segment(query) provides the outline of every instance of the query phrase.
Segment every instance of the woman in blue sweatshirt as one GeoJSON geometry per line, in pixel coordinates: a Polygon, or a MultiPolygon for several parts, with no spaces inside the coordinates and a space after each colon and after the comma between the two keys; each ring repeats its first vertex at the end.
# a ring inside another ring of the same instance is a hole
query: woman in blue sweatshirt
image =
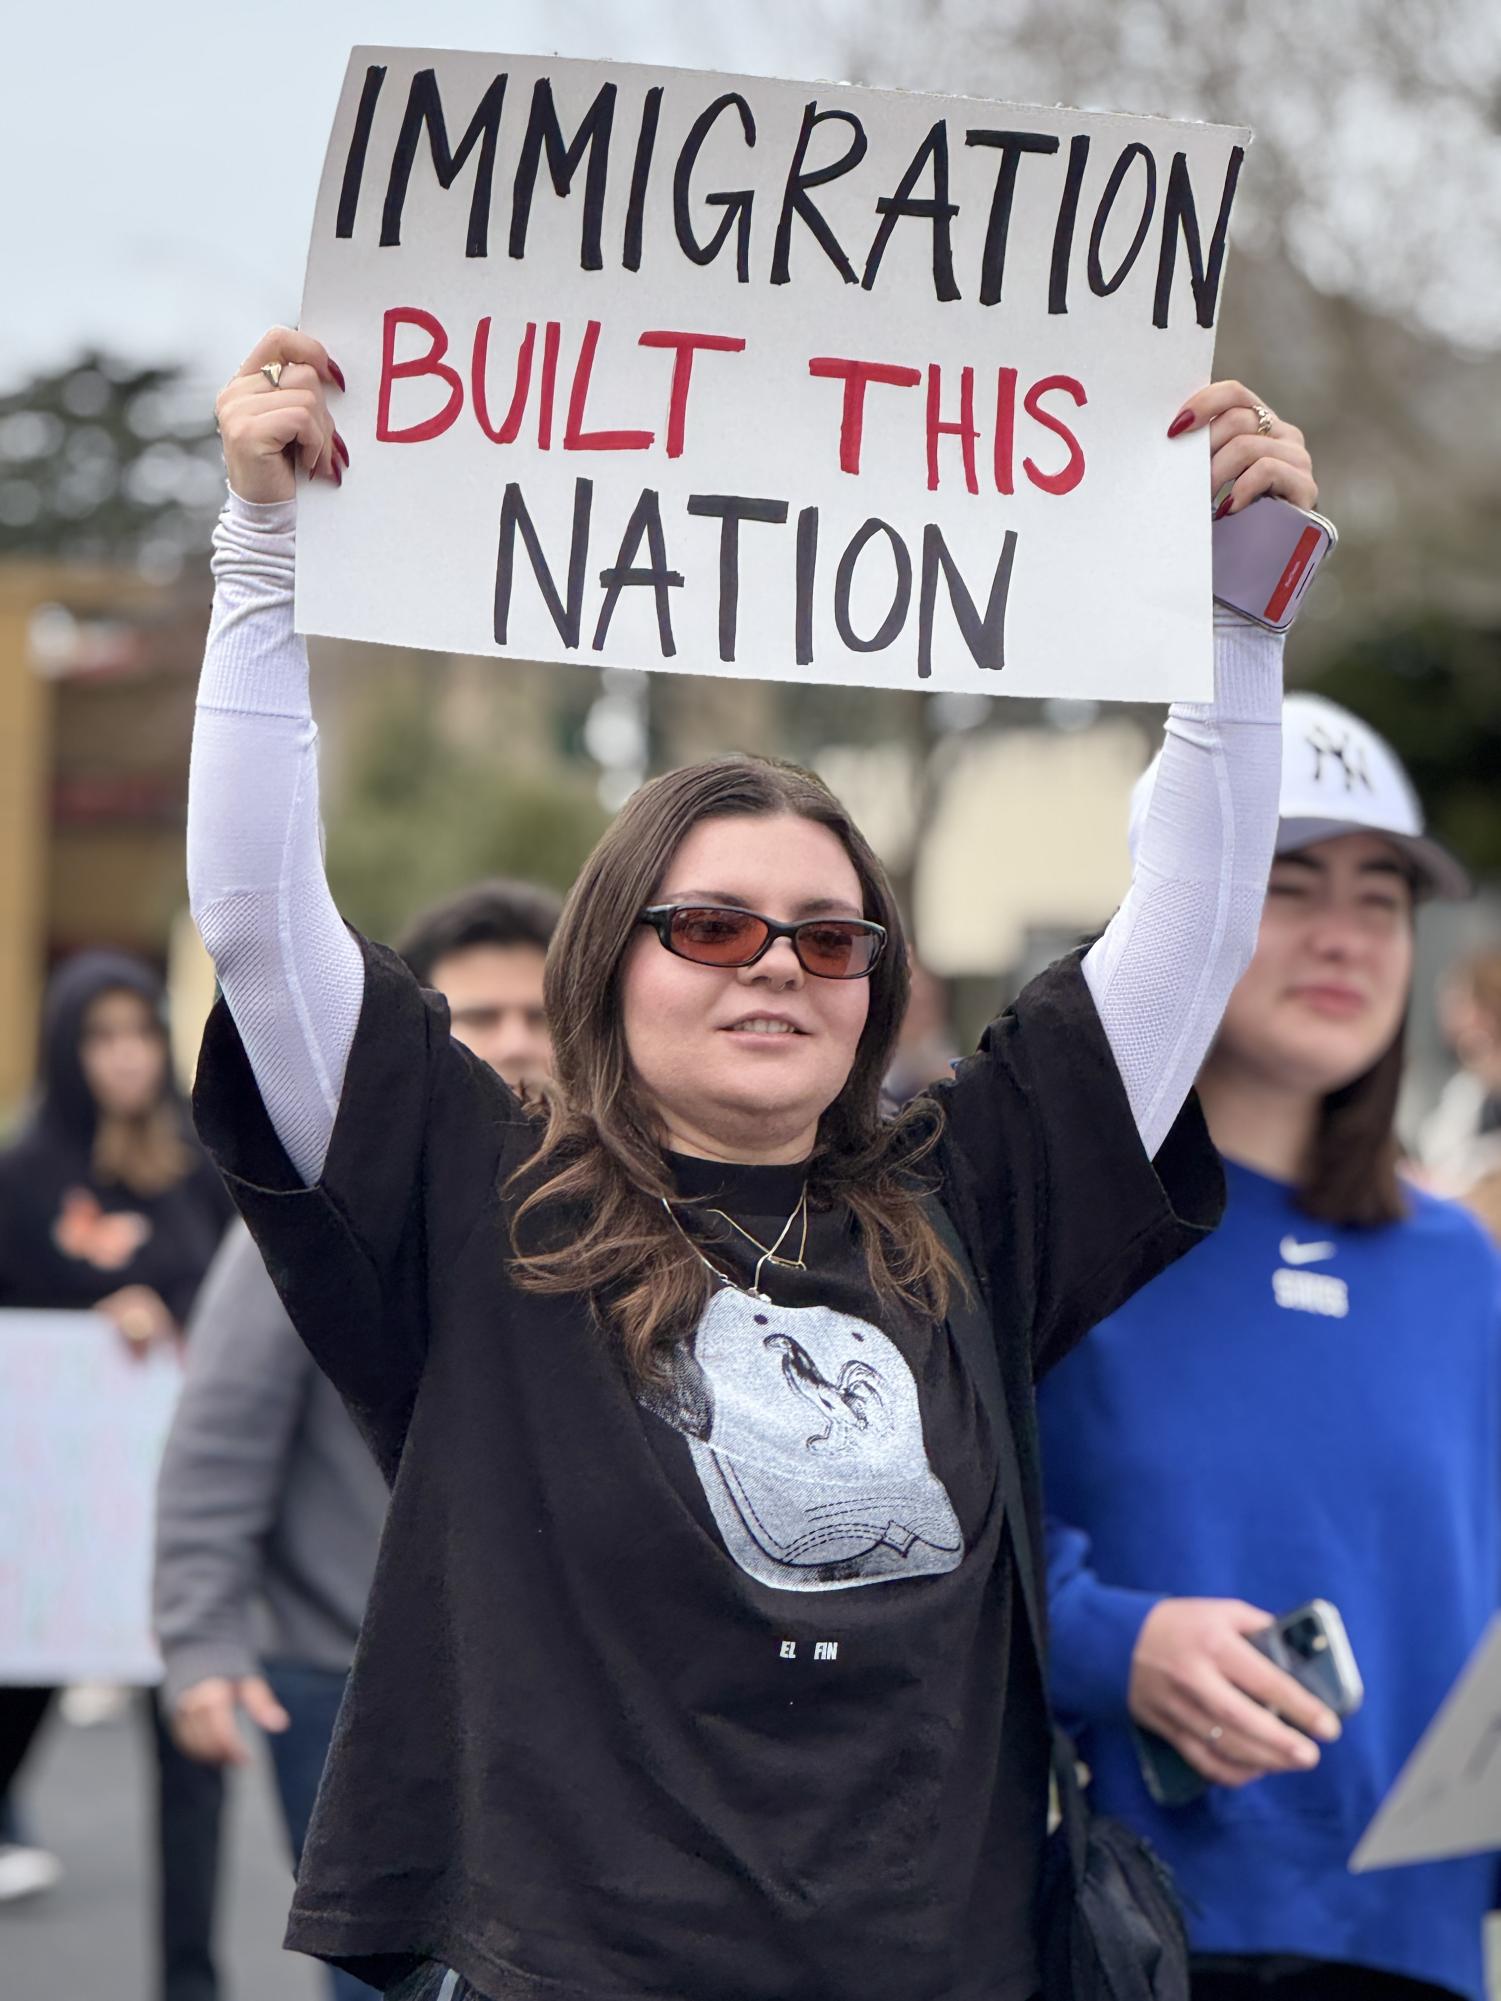
{"type": "Polygon", "coordinates": [[[1483,1916],[1497,1901],[1497,1859],[1484,1856],[1352,1876],[1345,1865],[1356,1842],[1501,1600],[1501,1261],[1467,1215],[1400,1182],[1393,1128],[1413,959],[1413,908],[1424,894],[1463,894],[1463,872],[1424,832],[1412,786],[1387,744],[1348,713],[1311,696],[1286,702],[1281,824],[1259,944],[1197,1083],[1211,1132],[1224,1158],[1230,1199],[1221,1230],[1098,1327],[1039,1393],[1049,1502],[1053,1697],[1092,1772],[1094,1804],[1142,1829],[1173,1868],[1188,1905],[1198,1998],[1484,1995],[1483,1916]],[[1288,1728],[1253,1698],[1277,1699],[1276,1676],[1245,1635],[1314,1596],[1340,1607],[1366,1687],[1365,1705],[1344,1725],[1305,1700],[1284,1712],[1327,1742],[1288,1728]],[[1193,1804],[1162,1808],[1146,1792],[1131,1723],[1163,1735],[1211,1784],[1193,1804]]]}

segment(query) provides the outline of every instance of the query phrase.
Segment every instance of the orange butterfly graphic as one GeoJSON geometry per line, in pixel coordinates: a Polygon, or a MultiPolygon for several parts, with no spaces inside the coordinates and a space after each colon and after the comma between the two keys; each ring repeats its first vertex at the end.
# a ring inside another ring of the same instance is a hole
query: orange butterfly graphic
{"type": "Polygon", "coordinates": [[[66,1193],[52,1232],[54,1243],[67,1257],[88,1262],[97,1269],[114,1272],[123,1269],[152,1234],[152,1224],[147,1217],[131,1212],[105,1212],[90,1191],[74,1188],[66,1193]]]}

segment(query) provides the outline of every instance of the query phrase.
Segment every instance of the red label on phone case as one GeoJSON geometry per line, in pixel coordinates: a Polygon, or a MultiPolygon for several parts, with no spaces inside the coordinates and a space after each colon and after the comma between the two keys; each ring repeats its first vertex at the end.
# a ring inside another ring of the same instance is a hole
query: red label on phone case
{"type": "Polygon", "coordinates": [[[1303,531],[1265,608],[1262,616],[1273,623],[1281,618],[1321,539],[1321,531],[1312,525],[1303,531]]]}

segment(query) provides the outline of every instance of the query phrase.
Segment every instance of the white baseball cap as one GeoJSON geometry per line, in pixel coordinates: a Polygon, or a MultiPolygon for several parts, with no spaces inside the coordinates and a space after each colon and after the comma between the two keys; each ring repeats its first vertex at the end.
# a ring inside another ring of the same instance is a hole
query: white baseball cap
{"type": "MultiPolygon", "coordinates": [[[[1425,829],[1422,807],[1406,771],[1392,748],[1375,730],[1338,704],[1311,693],[1294,693],[1284,698],[1282,717],[1282,773],[1276,853],[1285,854],[1355,830],[1382,834],[1412,863],[1419,893],[1454,899],[1469,897],[1474,886],[1460,862],[1425,829]]],[[[1160,759],[1159,751],[1132,791],[1128,840],[1134,857],[1160,759]]]]}

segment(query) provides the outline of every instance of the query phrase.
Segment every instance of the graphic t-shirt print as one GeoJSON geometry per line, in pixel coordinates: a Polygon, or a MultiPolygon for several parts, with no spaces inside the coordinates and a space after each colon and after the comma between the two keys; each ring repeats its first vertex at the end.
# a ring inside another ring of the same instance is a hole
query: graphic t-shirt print
{"type": "Polygon", "coordinates": [[[916,1383],[900,1351],[875,1325],[827,1307],[782,1308],[731,1287],[715,1292],[691,1340],[675,1349],[671,1383],[642,1393],[645,1406],[685,1436],[713,1516],[731,1556],[755,1580],[778,1589],[826,1590],[951,1571],[962,1561],[963,1539],[949,1496],[927,1462],[916,1383]]]}
{"type": "Polygon", "coordinates": [[[112,1272],[124,1269],[153,1234],[149,1218],[130,1211],[105,1211],[90,1191],[74,1187],[65,1192],[51,1232],[56,1247],[69,1259],[86,1262],[98,1270],[112,1272]]]}

